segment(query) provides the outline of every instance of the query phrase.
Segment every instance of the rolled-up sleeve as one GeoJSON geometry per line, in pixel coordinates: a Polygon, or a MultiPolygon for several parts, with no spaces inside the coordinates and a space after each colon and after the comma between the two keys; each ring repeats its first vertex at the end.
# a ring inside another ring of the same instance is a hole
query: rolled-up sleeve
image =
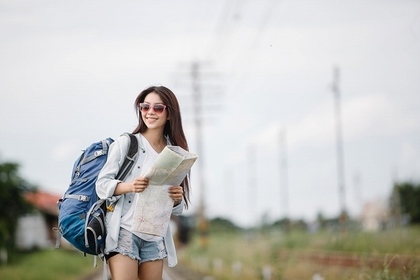
{"type": "Polygon", "coordinates": [[[108,198],[113,197],[117,184],[122,181],[115,178],[123,162],[128,149],[128,144],[129,138],[125,136],[119,136],[110,146],[107,160],[105,164],[99,174],[96,184],[96,190],[97,194],[100,199],[104,199],[108,198]]]}
{"type": "Polygon", "coordinates": [[[177,204],[179,205],[174,206],[172,210],[172,214],[178,216],[176,215],[180,215],[184,212],[183,211],[185,205],[183,200],[182,199],[181,203],[177,204]]]}

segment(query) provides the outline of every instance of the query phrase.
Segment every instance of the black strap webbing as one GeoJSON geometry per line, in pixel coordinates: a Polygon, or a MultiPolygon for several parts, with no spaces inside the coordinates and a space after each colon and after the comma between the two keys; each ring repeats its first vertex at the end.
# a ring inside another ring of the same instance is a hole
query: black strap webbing
{"type": "Polygon", "coordinates": [[[116,179],[120,180],[124,180],[125,178],[132,169],[137,158],[138,150],[138,141],[136,136],[130,133],[125,133],[125,135],[129,136],[130,140],[130,145],[128,151],[128,152],[122,165],[116,177],[116,179]]]}

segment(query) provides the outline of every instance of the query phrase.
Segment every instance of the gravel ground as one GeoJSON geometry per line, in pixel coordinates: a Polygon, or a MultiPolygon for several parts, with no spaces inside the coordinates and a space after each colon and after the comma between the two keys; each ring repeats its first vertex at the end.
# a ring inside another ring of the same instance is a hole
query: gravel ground
{"type": "MultiPolygon", "coordinates": [[[[162,280],[212,280],[212,278],[193,271],[184,266],[180,264],[174,267],[170,268],[165,264],[164,269],[163,276],[162,280]]],[[[103,270],[102,263],[98,263],[98,266],[93,273],[87,276],[80,278],[79,280],[103,280],[103,270]]],[[[110,274],[107,275],[110,277],[110,274]]]]}
{"type": "Polygon", "coordinates": [[[171,268],[166,267],[165,265],[163,276],[163,280],[211,280],[213,279],[209,277],[201,274],[197,272],[192,271],[186,267],[180,264],[176,266],[171,268]]]}

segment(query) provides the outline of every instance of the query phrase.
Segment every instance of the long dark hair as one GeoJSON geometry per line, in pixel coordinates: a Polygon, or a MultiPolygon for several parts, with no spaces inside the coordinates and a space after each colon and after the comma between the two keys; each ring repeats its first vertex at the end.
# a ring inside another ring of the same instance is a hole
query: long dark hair
{"type": "MultiPolygon", "coordinates": [[[[169,89],[163,86],[151,86],[141,92],[137,97],[134,104],[136,112],[138,119],[138,126],[134,129],[133,134],[146,132],[147,127],[143,121],[141,114],[139,110],[139,104],[144,102],[147,95],[151,93],[155,93],[159,95],[163,102],[166,107],[167,113],[169,118],[166,122],[164,129],[164,136],[168,137],[172,145],[179,146],[188,151],[188,145],[183,129],[180,108],[178,101],[174,93],[169,89]]],[[[189,193],[190,193],[188,176],[186,177],[181,185],[184,190],[184,199],[187,209],[189,204],[189,193]]]]}

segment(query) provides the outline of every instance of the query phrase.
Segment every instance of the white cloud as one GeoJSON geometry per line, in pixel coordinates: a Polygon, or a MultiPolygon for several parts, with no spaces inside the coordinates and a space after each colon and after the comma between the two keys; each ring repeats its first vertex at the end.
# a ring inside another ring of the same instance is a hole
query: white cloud
{"type": "Polygon", "coordinates": [[[79,148],[83,145],[81,145],[80,141],[76,140],[77,139],[73,139],[71,140],[67,140],[59,143],[52,147],[51,152],[51,159],[56,162],[64,162],[70,160],[76,160],[77,157],[81,154],[82,150],[79,148]]]}
{"type": "Polygon", "coordinates": [[[342,113],[344,125],[345,134],[350,140],[359,137],[365,137],[371,135],[397,135],[417,130],[419,129],[418,122],[420,114],[412,111],[405,111],[404,104],[399,100],[394,100],[384,95],[371,95],[367,96],[362,96],[348,100],[345,105],[342,113]]]}
{"type": "MultiPolygon", "coordinates": [[[[345,141],[350,141],[364,137],[368,137],[374,135],[396,135],[419,130],[418,121],[420,118],[420,113],[414,113],[410,111],[404,111],[403,104],[394,101],[384,95],[370,95],[347,98],[345,101],[341,101],[341,119],[342,129],[345,141]]],[[[280,125],[277,121],[268,125],[253,135],[253,141],[271,145],[276,145],[278,142],[280,131],[284,130],[286,132],[288,145],[293,149],[306,145],[323,147],[335,142],[335,116],[332,98],[330,102],[325,101],[317,105],[301,119],[289,125],[280,125]]]]}
{"type": "Polygon", "coordinates": [[[420,169],[420,153],[418,149],[414,145],[414,143],[410,143],[406,141],[402,144],[402,149],[400,152],[400,157],[398,161],[397,172],[397,177],[405,180],[407,179],[418,180],[420,179],[419,171],[420,169]]]}
{"type": "MultiPolygon", "coordinates": [[[[247,152],[252,145],[258,145],[259,173],[278,172],[271,160],[278,160],[277,147],[282,130],[286,134],[285,143],[290,153],[290,186],[298,193],[291,203],[292,214],[315,213],[318,206],[336,210],[323,202],[324,193],[302,200],[299,195],[319,188],[323,191],[334,189],[335,159],[334,102],[328,85],[331,81],[331,67],[337,63],[342,71],[342,116],[346,158],[349,168],[357,167],[364,173],[370,193],[383,193],[389,178],[389,166],[398,164],[401,176],[415,174],[419,167],[419,88],[419,2],[394,0],[382,3],[358,1],[280,1],[265,19],[268,2],[251,1],[241,5],[231,4],[229,13],[224,14],[224,1],[165,1],[141,3],[130,1],[122,5],[100,1],[73,3],[36,1],[29,5],[21,1],[3,2],[0,19],[1,51],[0,115],[3,121],[0,140],[2,152],[8,157],[17,157],[26,167],[28,178],[34,178],[47,188],[67,185],[70,167],[80,152],[80,147],[107,135],[129,130],[135,124],[130,105],[141,87],[156,83],[168,83],[168,75],[181,89],[175,93],[190,92],[189,68],[179,65],[195,59],[214,58],[212,71],[223,71],[226,93],[225,107],[212,133],[203,128],[205,138],[206,182],[210,187],[206,198],[214,203],[208,208],[219,209],[220,189],[226,187],[222,174],[227,164],[239,176],[246,174],[247,152]],[[35,149],[29,149],[23,140],[28,134],[35,149]]],[[[246,220],[248,212],[246,182],[240,182],[234,197],[244,210],[235,212],[236,219],[246,220]]],[[[208,77],[203,70],[202,81],[205,88],[208,77]]],[[[193,149],[195,138],[191,132],[190,142],[193,149]]],[[[271,186],[261,178],[260,186],[271,186]]],[[[189,124],[185,129],[193,131],[189,124]]]]}

